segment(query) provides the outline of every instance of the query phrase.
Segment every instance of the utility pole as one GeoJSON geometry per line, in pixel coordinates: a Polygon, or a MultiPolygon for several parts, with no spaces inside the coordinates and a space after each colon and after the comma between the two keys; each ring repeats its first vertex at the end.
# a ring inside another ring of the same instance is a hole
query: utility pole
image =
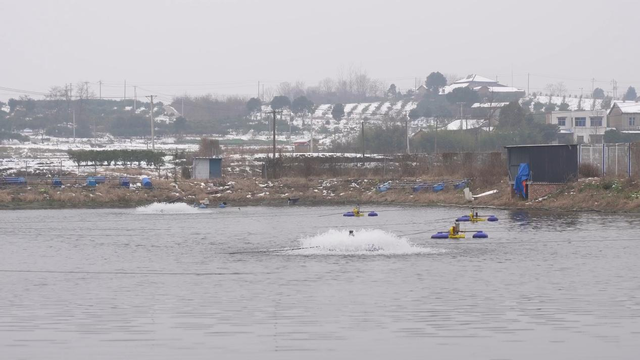
{"type": "Polygon", "coordinates": [[[527,77],[527,95],[530,95],[530,75],[528,72],[527,77]]]}
{"type": "Polygon", "coordinates": [[[261,100],[260,95],[260,81],[258,81],[258,86],[257,91],[258,89],[257,94],[257,98],[261,100]]]}
{"type": "Polygon", "coordinates": [[[276,156],[276,110],[273,110],[273,160],[275,160],[276,156]]]}
{"type": "Polygon", "coordinates": [[[75,112],[75,108],[72,113],[73,125],[73,141],[75,144],[76,136],[76,123],[75,112]]]}
{"type": "Polygon", "coordinates": [[[593,93],[595,89],[594,85],[595,81],[595,78],[592,78],[592,84],[591,93],[593,98],[593,93]]]}
{"type": "Polygon", "coordinates": [[[126,100],[126,87],[127,89],[126,82],[126,78],[124,81],[124,100],[126,100]]]}
{"type": "Polygon", "coordinates": [[[437,154],[437,143],[438,125],[438,119],[436,116],[435,123],[435,129],[434,146],[434,153],[437,154]]]}
{"type": "Polygon", "coordinates": [[[155,146],[154,127],[154,121],[153,112],[154,110],[153,99],[155,95],[150,95],[146,97],[151,99],[150,100],[151,104],[150,111],[151,133],[152,143],[152,150],[155,150],[155,146]]]}
{"type": "Polygon", "coordinates": [[[134,101],[133,105],[134,113],[136,112],[137,106],[137,86],[134,86],[134,101]]]}
{"type": "Polygon", "coordinates": [[[181,97],[181,115],[184,117],[185,116],[184,111],[184,97],[185,96],[181,97]]]}
{"type": "Polygon", "coordinates": [[[101,80],[97,83],[99,83],[99,99],[102,99],[101,94],[102,81],[101,80]]]}
{"type": "Polygon", "coordinates": [[[406,136],[406,153],[409,154],[410,154],[410,149],[409,130],[409,119],[405,111],[405,118],[406,136]]]}
{"type": "Polygon", "coordinates": [[[363,163],[363,167],[365,164],[365,138],[364,125],[364,121],[362,121],[362,126],[361,124],[362,130],[362,149],[363,163]]]}
{"type": "Polygon", "coordinates": [[[86,99],[89,99],[89,84],[86,80],[85,82],[85,89],[86,99]]]}

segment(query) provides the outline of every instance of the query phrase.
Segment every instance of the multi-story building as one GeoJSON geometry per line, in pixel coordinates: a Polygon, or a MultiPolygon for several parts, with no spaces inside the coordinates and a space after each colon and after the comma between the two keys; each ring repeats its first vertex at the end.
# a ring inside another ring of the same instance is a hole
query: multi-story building
{"type": "Polygon", "coordinates": [[[554,124],[559,126],[560,130],[560,141],[564,137],[572,143],[602,143],[604,134],[607,129],[607,115],[606,110],[583,110],[579,111],[554,111],[548,114],[546,121],[549,124],[554,124]]]}

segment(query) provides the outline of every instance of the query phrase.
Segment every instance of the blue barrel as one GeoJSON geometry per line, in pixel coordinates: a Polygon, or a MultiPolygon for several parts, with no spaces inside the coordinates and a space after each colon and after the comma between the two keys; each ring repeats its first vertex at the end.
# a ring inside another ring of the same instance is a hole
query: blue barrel
{"type": "Polygon", "coordinates": [[[153,188],[152,187],[152,183],[150,179],[146,177],[144,178],[142,178],[141,182],[143,187],[149,189],[153,188]]]}
{"type": "Polygon", "coordinates": [[[420,183],[420,184],[413,186],[412,189],[413,192],[418,192],[427,187],[428,187],[428,184],[424,183],[420,183]]]}
{"type": "Polygon", "coordinates": [[[95,176],[93,177],[95,180],[97,185],[98,184],[102,184],[106,182],[106,177],[104,176],[95,176]]]}
{"type": "Polygon", "coordinates": [[[445,186],[444,183],[439,183],[433,186],[433,192],[438,192],[443,190],[445,186]]]}
{"type": "Polygon", "coordinates": [[[61,187],[63,185],[61,180],[58,178],[54,178],[52,181],[52,186],[57,187],[61,187]]]}
{"type": "Polygon", "coordinates": [[[121,177],[119,180],[119,185],[123,187],[130,188],[130,180],[126,177],[121,177]]]}
{"type": "Polygon", "coordinates": [[[459,190],[463,189],[467,186],[467,182],[465,181],[460,181],[454,185],[454,189],[459,190]]]}
{"type": "Polygon", "coordinates": [[[353,217],[354,215],[354,213],[352,212],[347,212],[342,215],[345,217],[353,217]]]}
{"type": "Polygon", "coordinates": [[[86,185],[90,187],[96,187],[97,184],[94,178],[92,177],[87,177],[86,181],[86,185]]]}

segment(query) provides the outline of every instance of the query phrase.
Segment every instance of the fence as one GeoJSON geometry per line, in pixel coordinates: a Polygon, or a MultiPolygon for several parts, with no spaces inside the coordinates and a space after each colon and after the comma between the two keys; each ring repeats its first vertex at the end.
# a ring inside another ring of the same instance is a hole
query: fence
{"type": "Polygon", "coordinates": [[[579,164],[590,164],[598,168],[601,176],[628,177],[640,177],[640,143],[617,143],[615,144],[584,144],[580,145],[578,158],[579,164]]]}
{"type": "Polygon", "coordinates": [[[453,176],[464,178],[481,178],[506,176],[505,154],[501,152],[481,153],[464,153],[419,154],[407,155],[352,157],[338,155],[308,156],[282,156],[266,160],[263,165],[262,172],[263,177],[271,178],[288,177],[322,177],[326,176],[337,177],[380,177],[388,179],[397,179],[405,177],[434,176],[434,177],[453,176]]]}

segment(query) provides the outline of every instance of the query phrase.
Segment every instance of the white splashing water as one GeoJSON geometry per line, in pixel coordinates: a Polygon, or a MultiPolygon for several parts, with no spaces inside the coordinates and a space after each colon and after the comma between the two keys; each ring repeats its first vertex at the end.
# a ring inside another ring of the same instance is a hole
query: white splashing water
{"type": "Polygon", "coordinates": [[[332,229],[326,232],[322,233],[315,236],[307,237],[300,240],[300,249],[290,252],[291,254],[318,255],[323,254],[346,255],[358,254],[365,255],[395,255],[441,253],[445,250],[418,247],[410,243],[407,239],[379,229],[363,229],[354,231],[354,236],[350,236],[348,230],[340,230],[332,229]]]}
{"type": "Polygon", "coordinates": [[[142,207],[138,207],[134,210],[139,214],[188,214],[199,213],[206,209],[199,209],[184,203],[153,203],[142,207]]]}

